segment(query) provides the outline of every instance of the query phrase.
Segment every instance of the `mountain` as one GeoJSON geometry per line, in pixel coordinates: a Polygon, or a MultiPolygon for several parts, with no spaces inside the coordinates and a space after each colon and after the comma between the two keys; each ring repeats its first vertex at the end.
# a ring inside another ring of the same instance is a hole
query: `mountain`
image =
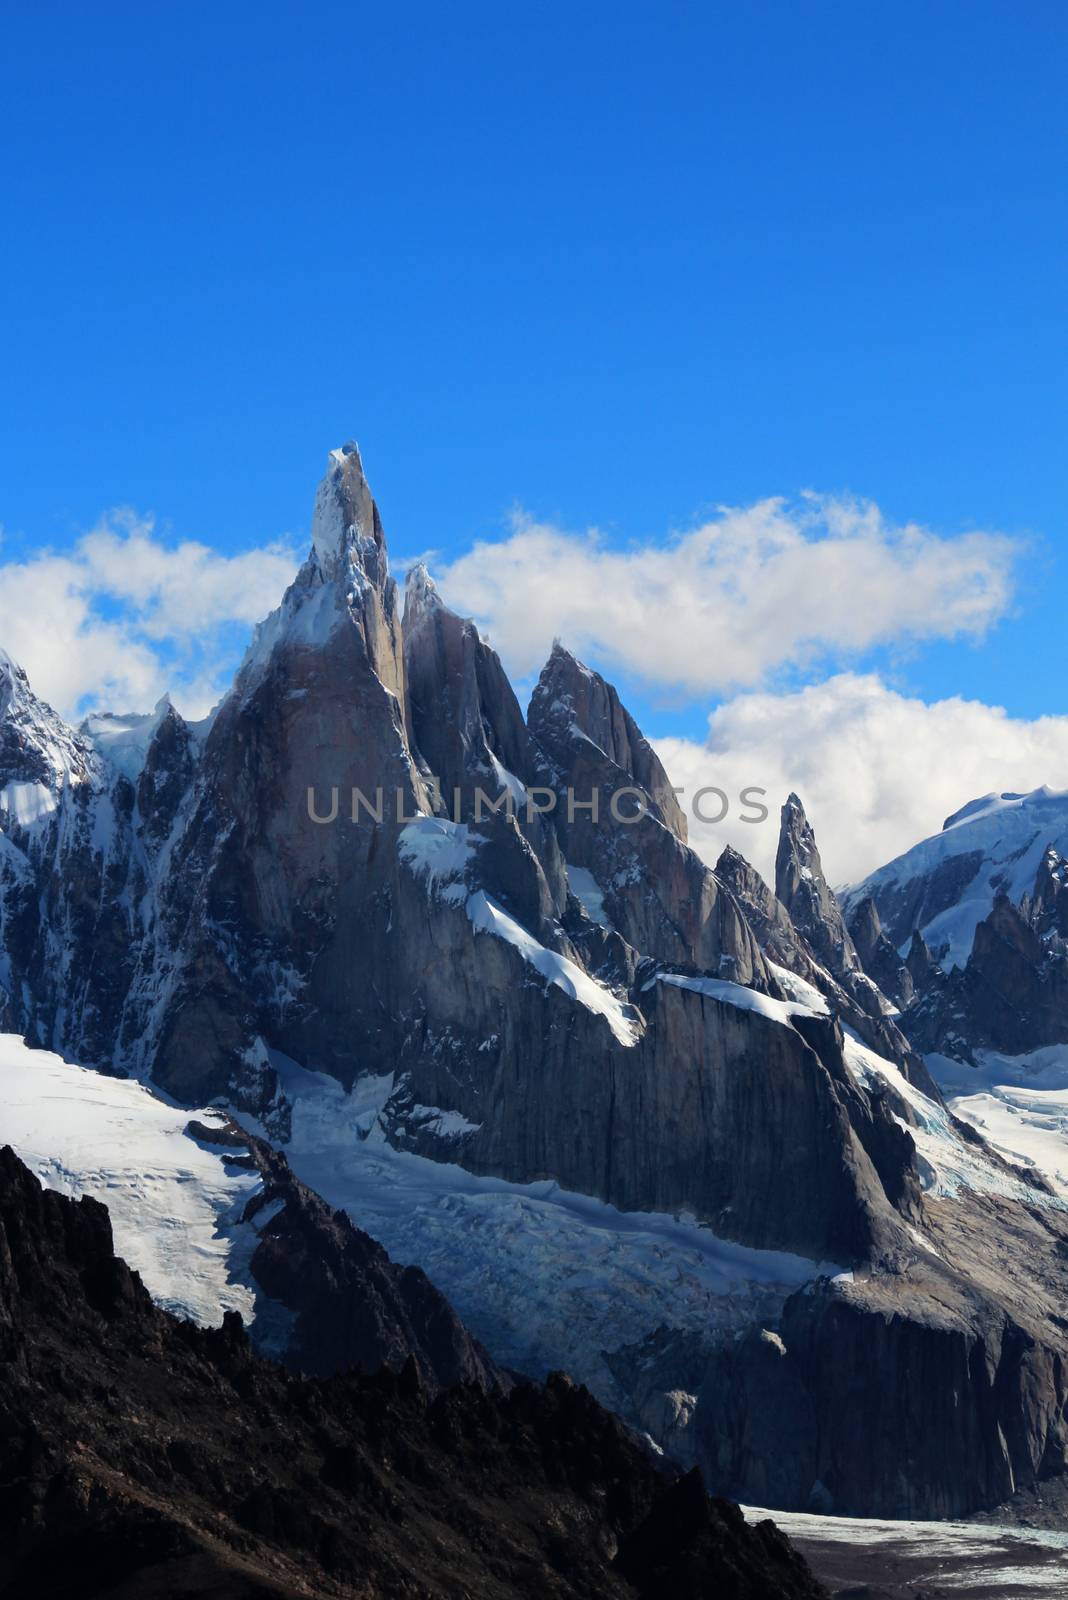
{"type": "MultiPolygon", "coordinates": [[[[901,998],[926,981],[922,950],[900,955],[894,906],[872,888],[839,904],[798,796],[784,806],[774,889],[732,852],[713,871],[692,849],[667,775],[611,683],[557,644],[524,716],[491,644],[445,605],[424,568],[411,572],[403,601],[389,570],[382,524],[354,445],[332,452],[315,500],[310,553],[278,609],[259,627],[230,692],[206,725],[191,727],[164,701],[148,719],[99,717],[68,730],[7,665],[0,818],[0,980],[6,1024],[36,1046],[106,1072],[129,1074],[189,1108],[221,1107],[245,1133],[262,1181],[274,1181],[269,1145],[324,1205],[289,1190],[275,1248],[258,1258],[302,1333],[302,1361],[328,1366],[346,1357],[322,1335],[318,1285],[340,1287],[367,1265],[332,1211],[342,1210],[396,1259],[422,1266],[493,1360],[541,1376],[564,1362],[682,1464],[699,1463],[710,1486],[757,1504],[890,1515],[961,1515],[1066,1469],[1066,1223],[1050,1185],[952,1115],[906,1027],[901,998]],[[309,1235],[315,1238],[308,1300],[295,1298],[309,1235]]],[[[1058,907],[1033,893],[1028,915],[1056,923],[1058,907]]]]}
{"type": "Polygon", "coordinates": [[[369,1377],[298,1379],[253,1354],[236,1311],[219,1328],[199,1329],[156,1308],[136,1275],[113,1251],[107,1212],[98,1202],[47,1192],[6,1146],[0,1153],[0,1462],[2,1473],[0,1591],[48,1597],[266,1597],[399,1595],[507,1597],[552,1595],[625,1600],[661,1594],[741,1600],[817,1600],[826,1593],[770,1523],[748,1527],[736,1507],[707,1498],[696,1475],[669,1481],[588,1394],[560,1376],[543,1389],[520,1386],[506,1396],[461,1385],[434,1399],[422,1386],[415,1364],[369,1377]]]}
{"type": "Polygon", "coordinates": [[[977,925],[990,913],[999,892],[1016,902],[1032,888],[1045,852],[1051,845],[1061,853],[1068,853],[1068,794],[1042,787],[1027,794],[991,794],[970,802],[944,821],[942,830],[876,871],[844,896],[847,913],[867,897],[872,899],[887,937],[898,950],[905,954],[914,930],[919,931],[933,956],[945,968],[964,966],[970,952],[977,925]]]}
{"type": "MultiPolygon", "coordinates": [[[[843,912],[825,877],[814,834],[799,797],[792,793],[782,807],[774,893],[737,851],[727,846],[717,864],[717,876],[731,885],[763,947],[785,969],[817,991],[859,1038],[898,1066],[903,1075],[936,1101],[940,1096],[922,1060],[897,1026],[895,1006],[869,972],[845,922],[843,912]]],[[[861,929],[861,945],[873,970],[883,955],[880,930],[861,929]]]]}
{"type": "Polygon", "coordinates": [[[973,1062],[991,1050],[1014,1057],[1068,1041],[1068,954],[1064,850],[1068,850],[1068,795],[1040,788],[1027,795],[990,795],[969,803],[945,821],[942,831],[870,876],[845,897],[850,915],[877,925],[886,943],[869,957],[871,975],[889,966],[886,944],[908,965],[908,983],[899,987],[901,1027],[921,1050],[973,1062]]]}

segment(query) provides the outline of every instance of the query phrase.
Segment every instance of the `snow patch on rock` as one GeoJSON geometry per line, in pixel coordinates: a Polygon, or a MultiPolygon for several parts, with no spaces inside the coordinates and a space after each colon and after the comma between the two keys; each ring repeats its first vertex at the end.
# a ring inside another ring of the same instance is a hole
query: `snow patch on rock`
{"type": "Polygon", "coordinates": [[[467,914],[476,932],[492,934],[513,946],[541,976],[591,1011],[604,1016],[617,1040],[627,1047],[637,1044],[640,1034],[640,1028],[632,1007],[626,1004],[571,960],[543,946],[484,891],[479,891],[466,898],[467,914]]]}

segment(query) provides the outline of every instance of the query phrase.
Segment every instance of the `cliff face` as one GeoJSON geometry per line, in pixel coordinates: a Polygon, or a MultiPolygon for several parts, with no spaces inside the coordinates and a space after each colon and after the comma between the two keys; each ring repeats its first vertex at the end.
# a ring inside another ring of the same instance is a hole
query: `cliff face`
{"type": "Polygon", "coordinates": [[[662,1479],[617,1423],[564,1379],[504,1396],[461,1387],[431,1399],[412,1364],[399,1373],[318,1381],[295,1378],[253,1355],[235,1313],[218,1329],[200,1330],[153,1307],[138,1278],[113,1253],[106,1210],[44,1190],[7,1148],[0,1152],[0,1465],[4,1483],[0,1585],[11,1594],[153,1597],[168,1594],[257,1597],[383,1593],[464,1594],[496,1600],[549,1593],[618,1600],[669,1592],[694,1599],[712,1592],[737,1600],[816,1600],[825,1592],[770,1523],[748,1528],[735,1507],[708,1499],[697,1479],[662,1479]]]}
{"type": "Polygon", "coordinates": [[[895,1517],[958,1516],[981,1504],[1003,1503],[1022,1487],[1063,1474],[1068,1463],[1067,1378],[1061,1324],[1068,1231],[1062,1210],[1038,1206],[1027,1209],[989,1195],[926,1207],[925,1228],[940,1257],[922,1253],[899,1260],[896,1271],[859,1278],[846,1288],[824,1286],[791,1297],[774,1332],[756,1329],[714,1358],[704,1375],[698,1406],[698,1455],[709,1479],[727,1492],[760,1503],[895,1517]],[[856,1409],[866,1415],[866,1437],[853,1424],[856,1409]]]}

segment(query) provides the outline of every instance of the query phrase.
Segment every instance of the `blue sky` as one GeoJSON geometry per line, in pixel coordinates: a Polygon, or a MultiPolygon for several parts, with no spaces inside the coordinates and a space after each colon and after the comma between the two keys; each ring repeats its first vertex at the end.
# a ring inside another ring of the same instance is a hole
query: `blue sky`
{"type": "MultiPolygon", "coordinates": [[[[1065,71],[1068,66],[1068,9],[1053,3],[586,5],[55,5],[7,8],[0,76],[5,107],[0,420],[0,639],[4,631],[3,565],[70,548],[111,506],[133,506],[165,546],[196,539],[225,557],[305,537],[312,491],[327,447],[357,436],[398,557],[432,549],[446,568],[480,539],[507,539],[513,510],[574,533],[596,524],[609,548],[657,545],[730,506],[811,490],[873,499],[891,525],[914,521],[946,538],[983,528],[1029,543],[983,640],[901,636],[820,667],[878,673],[898,691],[930,702],[965,693],[1027,719],[1066,710],[1065,423],[1068,340],[1065,71]]],[[[717,695],[660,684],[621,663],[619,672],[652,732],[700,738],[717,695]]],[[[768,683],[796,688],[813,669],[777,663],[768,683]]],[[[126,603],[100,592],[95,612],[126,603]]]]}

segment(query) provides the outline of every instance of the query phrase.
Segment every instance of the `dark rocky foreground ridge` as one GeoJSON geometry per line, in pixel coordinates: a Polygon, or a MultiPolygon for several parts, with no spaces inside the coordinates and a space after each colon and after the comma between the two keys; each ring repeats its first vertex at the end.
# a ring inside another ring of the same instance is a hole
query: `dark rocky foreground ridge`
{"type": "MultiPolygon", "coordinates": [[[[187,1128],[188,1135],[220,1148],[238,1164],[258,1170],[264,1183],[245,1208],[245,1218],[256,1225],[257,1241],[247,1267],[253,1284],[274,1306],[283,1308],[287,1325],[281,1338],[273,1328],[266,1352],[296,1371],[324,1378],[345,1370],[373,1374],[386,1365],[396,1371],[410,1361],[422,1386],[431,1394],[463,1383],[488,1391],[509,1388],[512,1379],[467,1330],[451,1306],[418,1266],[400,1266],[343,1212],[333,1210],[293,1174],[284,1154],[232,1124],[222,1129],[193,1121],[187,1128]]],[[[253,1323],[252,1342],[259,1344],[259,1316],[253,1323]]]]}
{"type": "Polygon", "coordinates": [[[696,1474],[673,1480],[662,1477],[614,1419],[566,1379],[491,1394],[467,1385],[430,1397],[411,1362],[402,1372],[319,1381],[296,1377],[254,1355],[235,1313],[218,1329],[200,1330],[155,1308],[139,1280],[113,1252],[106,1208],[45,1191],[7,1146],[0,1151],[0,1593],[24,1600],[156,1600],[165,1596],[225,1600],[313,1597],[562,1597],[611,1600],[669,1595],[686,1600],[817,1600],[826,1593],[770,1522],[749,1528],[735,1506],[707,1498],[696,1474]]]}
{"type": "MultiPolygon", "coordinates": [[[[282,1086],[280,1058],[339,1081],[390,1080],[374,1131],[396,1149],[522,1184],[547,1179],[625,1210],[691,1215],[722,1240],[811,1261],[811,1282],[741,1330],[710,1321],[682,1382],[668,1303],[655,1349],[620,1352],[616,1367],[645,1373],[628,1415],[650,1428],[673,1395],[695,1420],[684,1446],[715,1488],[755,1503],[899,1516],[960,1515],[1065,1470],[1068,1269],[1063,1210],[952,1122],[896,1014],[920,965],[900,962],[873,909],[848,922],[825,879],[811,828],[796,796],[785,806],[774,889],[732,852],[713,871],[693,851],[665,770],[610,684],[559,646],[546,663],[525,719],[493,648],[414,570],[404,604],[389,573],[382,525],[354,446],[333,453],[316,501],[311,552],[276,612],[262,624],[232,689],[206,727],[190,728],[168,704],[129,728],[144,741],[139,763],[119,762],[92,729],[70,730],[0,655],[0,792],[22,798],[0,814],[0,1012],[5,1026],[82,1064],[142,1074],[185,1103],[227,1102],[285,1142],[295,1109],[282,1086]],[[613,816],[610,797],[622,788],[644,796],[646,815],[634,826],[613,816]],[[350,820],[352,788],[387,800],[381,822],[350,820]],[[515,811],[479,816],[478,789],[521,796],[515,811]],[[552,814],[528,814],[521,797],[538,790],[557,799],[552,814]],[[339,816],[325,825],[308,814],[308,789],[327,812],[336,791],[339,816]],[[567,794],[599,799],[600,819],[568,809],[567,794]]],[[[312,1322],[333,1313],[294,1304],[308,1337],[302,1361],[329,1365],[312,1322]]],[[[270,1258],[283,1281],[299,1234],[270,1258]]]]}

